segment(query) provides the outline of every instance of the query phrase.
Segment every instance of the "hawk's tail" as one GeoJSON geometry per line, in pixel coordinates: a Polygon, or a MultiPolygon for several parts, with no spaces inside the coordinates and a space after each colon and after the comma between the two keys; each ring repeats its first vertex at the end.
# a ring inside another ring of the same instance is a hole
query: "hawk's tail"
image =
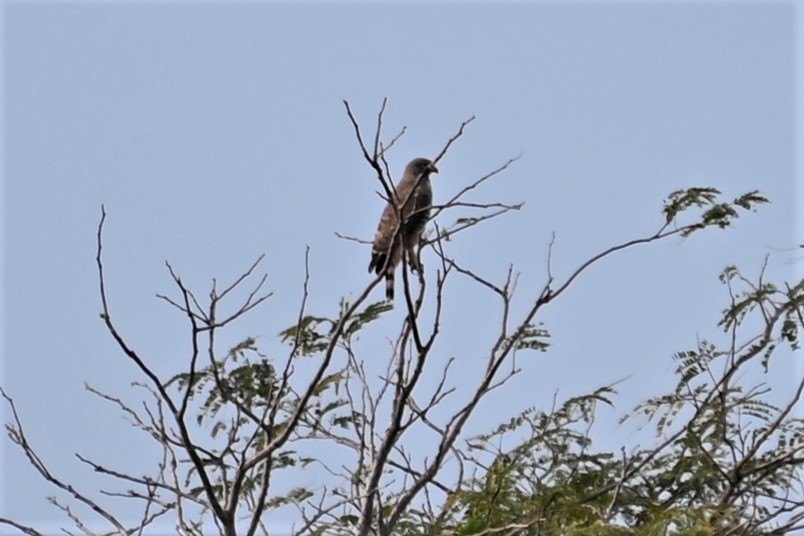
{"type": "Polygon", "coordinates": [[[394,300],[394,270],[390,270],[386,272],[386,299],[390,301],[394,300]]]}

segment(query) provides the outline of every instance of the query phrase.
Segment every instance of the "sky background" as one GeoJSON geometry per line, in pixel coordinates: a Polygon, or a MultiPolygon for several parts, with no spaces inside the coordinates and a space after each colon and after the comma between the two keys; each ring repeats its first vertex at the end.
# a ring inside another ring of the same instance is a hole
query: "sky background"
{"type": "MultiPolygon", "coordinates": [[[[510,262],[520,274],[514,318],[534,299],[545,279],[547,245],[554,231],[553,273],[560,281],[588,257],[613,244],[653,232],[662,225],[661,202],[672,190],[692,186],[716,186],[729,198],[756,188],[773,201],[726,231],[715,230],[626,252],[596,265],[540,317],[553,336],[551,352],[520,357],[523,373],[482,405],[467,432],[484,432],[528,406],[548,407],[556,391],[563,399],[621,379],[617,409],[605,411],[597,432],[604,447],[613,448],[636,433],[613,424],[636,403],[672,387],[673,352],[694,347],[697,339],[724,340],[715,323],[729,296],[716,277],[725,265],[736,264],[754,277],[769,253],[769,279],[792,280],[804,264],[800,182],[795,181],[801,107],[796,108],[795,40],[803,19],[791,2],[533,3],[292,5],[281,3],[82,3],[4,2],[2,14],[3,79],[3,336],[0,384],[14,397],[32,443],[57,475],[90,491],[103,482],[77,463],[76,451],[115,467],[149,468],[149,440],[131,429],[116,410],[84,391],[84,381],[110,393],[127,393],[138,373],[116,348],[101,321],[94,255],[101,203],[106,205],[105,256],[110,304],[121,332],[163,377],[184,369],[188,346],[185,320],[153,295],[174,292],[163,262],[168,259],[189,286],[204,295],[212,278],[230,282],[262,253],[272,299],[223,333],[221,349],[254,334],[268,355],[284,355],[274,335],[294,322],[302,290],[305,246],[310,246],[310,313],[333,315],[342,296],[357,296],[368,282],[369,247],[336,238],[334,232],[371,239],[382,207],[377,183],[359,151],[341,101],[347,98],[368,133],[384,96],[388,98],[385,139],[408,127],[388,158],[396,178],[412,157],[434,156],[468,116],[478,116],[441,163],[433,184],[437,203],[520,152],[521,160],[468,198],[478,202],[526,202],[523,210],[479,227],[448,244],[448,253],[486,278],[501,282],[510,262]]],[[[470,282],[456,276],[446,290],[445,327],[436,360],[456,356],[455,385],[469,383],[493,342],[500,305],[470,282]]],[[[8,442],[2,441],[0,513],[43,528],[58,526],[63,518],[44,498],[52,493],[8,442]]],[[[751,370],[783,397],[802,374],[789,353],[780,353],[769,376],[751,370]]],[[[402,314],[401,308],[381,319],[363,357],[381,355],[402,314]]],[[[435,268],[432,250],[423,259],[435,268]]]]}

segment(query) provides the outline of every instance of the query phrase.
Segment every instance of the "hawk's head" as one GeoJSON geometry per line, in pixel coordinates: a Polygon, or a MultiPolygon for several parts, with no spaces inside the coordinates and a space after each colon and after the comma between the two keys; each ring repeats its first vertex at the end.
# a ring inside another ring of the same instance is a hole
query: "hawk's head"
{"type": "Polygon", "coordinates": [[[426,158],[416,158],[408,164],[405,172],[406,176],[409,173],[415,176],[422,175],[420,174],[438,173],[438,170],[432,161],[426,158]]]}

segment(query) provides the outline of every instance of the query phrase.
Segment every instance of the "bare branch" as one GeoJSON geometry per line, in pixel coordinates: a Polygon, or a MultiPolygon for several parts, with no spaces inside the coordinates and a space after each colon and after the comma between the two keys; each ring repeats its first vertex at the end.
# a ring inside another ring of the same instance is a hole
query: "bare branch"
{"type": "Polygon", "coordinates": [[[11,410],[14,425],[6,426],[10,439],[21,448],[30,463],[45,480],[67,493],[75,499],[88,507],[122,533],[126,533],[126,528],[116,517],[101,507],[94,501],[77,490],[71,485],[62,481],[52,474],[43,461],[39,457],[29,443],[26,436],[14,402],[0,386],[0,394],[6,401],[11,410]]]}
{"type": "Polygon", "coordinates": [[[45,536],[43,533],[39,532],[31,527],[27,526],[6,518],[0,516],[0,524],[4,524],[12,527],[17,529],[21,532],[29,536],[45,536]]]}
{"type": "MultiPolygon", "coordinates": [[[[179,409],[167,393],[165,386],[152,370],[148,367],[137,353],[126,342],[118,331],[112,320],[107,298],[102,258],[102,232],[106,217],[105,207],[101,206],[102,215],[98,226],[97,239],[97,252],[96,259],[102,306],[101,317],[104,321],[107,329],[119,347],[127,357],[135,363],[142,373],[146,375],[159,393],[162,399],[168,406],[178,427],[187,451],[200,478],[215,515],[225,525],[233,528],[233,520],[223,508],[216,496],[215,490],[206,472],[203,462],[197,452],[186,425],[180,415],[179,409]]],[[[195,323],[195,317],[188,313],[188,317],[195,323]]]]}
{"type": "Polygon", "coordinates": [[[476,118],[473,114],[469,119],[465,120],[460,126],[456,134],[455,134],[450,138],[437,156],[433,159],[433,163],[436,164],[440,161],[449,149],[454,142],[463,135],[465,128],[476,118]]]}

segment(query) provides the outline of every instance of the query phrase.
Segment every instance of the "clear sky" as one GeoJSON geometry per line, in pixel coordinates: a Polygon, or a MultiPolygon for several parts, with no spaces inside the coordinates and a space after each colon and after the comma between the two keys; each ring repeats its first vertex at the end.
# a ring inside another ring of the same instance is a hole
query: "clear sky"
{"type": "MultiPolygon", "coordinates": [[[[520,359],[525,371],[481,408],[468,430],[479,433],[524,408],[549,404],[555,392],[568,397],[626,377],[613,418],[673,383],[671,353],[694,346],[697,338],[718,339],[717,319],[728,298],[716,275],[729,263],[755,275],[769,253],[769,276],[789,281],[801,267],[801,189],[794,183],[796,138],[794,4],[784,2],[369,4],[4,2],[3,7],[3,340],[1,385],[15,398],[31,441],[58,475],[90,490],[102,482],[75,461],[74,451],[120,467],[148,467],[149,441],[129,428],[116,410],[83,391],[84,381],[111,393],[124,393],[138,373],[116,348],[102,325],[94,260],[100,203],[107,205],[106,265],[112,310],[129,341],[166,377],[186,365],[187,333],[183,319],[153,295],[173,291],[163,261],[169,260],[187,283],[203,295],[212,277],[230,281],[262,253],[274,298],[227,331],[221,349],[249,335],[259,336],[268,354],[278,347],[274,335],[292,323],[298,309],[306,245],[311,246],[311,313],[335,314],[339,297],[357,295],[368,282],[369,247],[338,239],[334,232],[371,239],[382,206],[376,181],[360,154],[340,100],[348,98],[367,130],[385,96],[387,136],[409,129],[388,157],[396,177],[410,158],[435,155],[464,118],[478,117],[442,162],[433,183],[437,203],[512,156],[523,155],[507,172],[473,194],[473,201],[526,202],[524,209],[457,238],[447,252],[484,276],[502,282],[509,262],[521,273],[516,310],[520,313],[544,282],[547,244],[554,231],[553,271],[559,279],[600,249],[657,230],[663,197],[686,186],[715,186],[731,197],[757,187],[774,202],[725,231],[716,230],[627,252],[595,266],[541,317],[553,336],[551,352],[520,359]]],[[[455,278],[446,295],[448,320],[440,352],[461,362],[454,383],[477,366],[493,342],[497,305],[469,282],[455,278]]],[[[43,527],[62,519],[43,498],[50,493],[17,451],[2,441],[0,513],[43,527]]],[[[783,393],[801,372],[781,356],[773,381],[783,393]]],[[[604,446],[615,446],[628,434],[603,421],[600,432],[604,446]]],[[[378,323],[379,340],[394,335],[400,310],[378,323]]],[[[435,267],[433,251],[423,257],[435,267]]]]}

